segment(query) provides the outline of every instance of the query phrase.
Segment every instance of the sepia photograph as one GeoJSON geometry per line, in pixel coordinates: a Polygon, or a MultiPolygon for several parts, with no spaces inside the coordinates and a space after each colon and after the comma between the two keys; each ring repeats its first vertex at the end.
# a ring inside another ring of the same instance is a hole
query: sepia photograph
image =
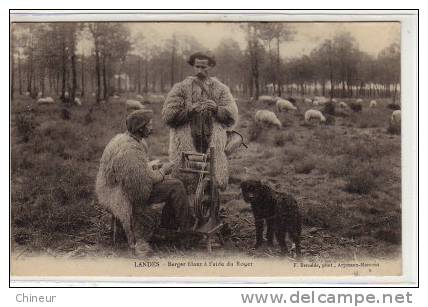
{"type": "Polygon", "coordinates": [[[402,26],[399,20],[323,20],[294,19],[250,21],[146,21],[143,13],[138,20],[48,21],[12,18],[10,25],[10,249],[11,278],[40,277],[255,277],[350,276],[399,276],[403,274],[403,210],[415,205],[403,202],[402,137],[413,135],[402,134],[401,109],[414,108],[417,102],[404,99],[402,80],[402,26]]]}

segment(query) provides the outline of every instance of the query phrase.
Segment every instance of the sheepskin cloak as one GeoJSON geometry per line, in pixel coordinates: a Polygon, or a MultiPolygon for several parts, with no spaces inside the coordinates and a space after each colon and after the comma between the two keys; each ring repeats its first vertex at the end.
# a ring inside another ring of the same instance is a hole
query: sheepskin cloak
{"type": "Polygon", "coordinates": [[[166,99],[163,106],[162,115],[163,120],[170,128],[169,157],[171,161],[177,161],[175,170],[173,172],[174,176],[183,180],[188,185],[188,177],[178,173],[178,169],[181,152],[186,151],[196,151],[193,142],[191,135],[190,118],[188,112],[192,104],[209,99],[214,100],[218,107],[218,113],[214,116],[213,127],[209,147],[213,146],[215,149],[215,176],[218,187],[223,190],[227,187],[228,179],[228,162],[224,152],[227,140],[226,130],[230,130],[236,125],[238,118],[238,111],[236,103],[228,87],[215,78],[207,78],[204,82],[204,86],[208,90],[209,96],[195,83],[196,77],[191,76],[173,86],[166,99]]]}
{"type": "Polygon", "coordinates": [[[100,166],[96,181],[96,192],[99,203],[106,208],[125,225],[129,223],[134,207],[146,205],[151,193],[153,184],[162,181],[162,175],[158,172],[152,170],[148,165],[148,150],[144,140],[140,142],[127,133],[117,135],[109,142],[104,151],[100,161],[100,166]]]}

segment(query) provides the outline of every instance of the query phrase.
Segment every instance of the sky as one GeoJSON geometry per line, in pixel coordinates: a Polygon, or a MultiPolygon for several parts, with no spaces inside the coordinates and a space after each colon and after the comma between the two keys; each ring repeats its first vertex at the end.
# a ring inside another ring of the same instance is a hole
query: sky
{"type": "MultiPolygon", "coordinates": [[[[296,22],[289,23],[295,32],[293,41],[284,42],[281,46],[281,55],[285,58],[297,57],[308,54],[323,41],[343,32],[349,32],[355,39],[361,51],[366,52],[375,57],[380,51],[394,42],[400,42],[400,22],[296,22]]],[[[178,36],[182,35],[192,36],[206,49],[214,50],[223,39],[233,39],[237,41],[242,50],[246,48],[245,34],[240,28],[239,23],[197,22],[136,22],[125,24],[130,28],[131,35],[134,39],[141,36],[151,45],[163,45],[164,41],[171,38],[174,33],[178,36]]],[[[78,45],[78,53],[89,54],[93,46],[91,39],[87,38],[80,41],[78,45]]]]}
{"type": "MultiPolygon", "coordinates": [[[[394,42],[400,42],[400,24],[397,22],[342,22],[338,23],[326,22],[319,23],[307,22],[302,23],[290,23],[296,32],[295,36],[293,41],[284,43],[281,47],[281,52],[283,57],[295,57],[310,53],[313,48],[317,46],[324,40],[342,32],[350,32],[355,39],[361,50],[370,54],[375,55],[384,48],[394,42]]],[[[164,23],[134,23],[128,24],[131,30],[132,35],[141,34],[151,42],[157,44],[161,44],[163,40],[167,39],[172,37],[173,33],[194,36],[205,48],[214,50],[222,39],[231,38],[237,41],[243,50],[246,46],[244,33],[239,28],[239,23],[164,23]]]]}

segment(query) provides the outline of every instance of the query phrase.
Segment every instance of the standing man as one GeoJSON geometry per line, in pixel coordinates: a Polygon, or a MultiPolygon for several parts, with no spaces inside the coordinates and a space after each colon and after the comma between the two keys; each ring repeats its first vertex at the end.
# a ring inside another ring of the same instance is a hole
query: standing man
{"type": "Polygon", "coordinates": [[[198,52],[191,55],[188,62],[194,68],[194,75],[187,78],[173,86],[164,103],[162,113],[162,117],[166,125],[170,127],[170,140],[169,153],[170,161],[176,162],[173,175],[183,179],[186,185],[190,185],[189,178],[177,173],[178,163],[182,151],[195,151],[205,153],[209,147],[215,147],[215,176],[217,185],[222,191],[227,187],[228,179],[228,162],[224,151],[227,140],[226,130],[232,129],[236,125],[238,118],[238,110],[235,102],[228,87],[217,79],[209,76],[209,72],[216,64],[215,58],[207,52],[198,52]]]}

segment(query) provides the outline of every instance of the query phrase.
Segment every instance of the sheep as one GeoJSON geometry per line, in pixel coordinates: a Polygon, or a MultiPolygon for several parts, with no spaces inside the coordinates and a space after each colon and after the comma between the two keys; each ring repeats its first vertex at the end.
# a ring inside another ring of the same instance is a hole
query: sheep
{"type": "Polygon", "coordinates": [[[263,95],[261,96],[259,96],[259,101],[262,102],[270,103],[274,103],[276,102],[276,98],[271,96],[263,95]]]}
{"type": "Polygon", "coordinates": [[[369,104],[369,108],[373,108],[377,106],[377,104],[376,100],[371,100],[369,104]]]}
{"type": "Polygon", "coordinates": [[[165,101],[165,97],[163,95],[159,94],[153,94],[149,95],[149,96],[147,100],[151,103],[163,103],[165,101]]]}
{"type": "Polygon", "coordinates": [[[39,98],[37,101],[38,104],[50,104],[55,103],[54,99],[51,97],[47,97],[43,98],[39,98]]]}
{"type": "Polygon", "coordinates": [[[312,103],[312,99],[308,98],[305,98],[304,101],[306,103],[312,103]]]}
{"type": "Polygon", "coordinates": [[[342,101],[340,102],[339,103],[339,108],[342,108],[347,109],[348,108],[348,104],[347,106],[346,102],[342,101]]]}
{"type": "Polygon", "coordinates": [[[316,105],[320,104],[324,104],[328,102],[329,101],[326,97],[320,96],[315,96],[314,98],[314,102],[316,101],[319,103],[316,105]]]}
{"type": "Polygon", "coordinates": [[[335,103],[337,102],[337,99],[335,98],[334,97],[331,101],[335,103]]]}
{"type": "Polygon", "coordinates": [[[282,126],[282,124],[274,113],[268,110],[262,109],[264,110],[258,110],[255,115],[255,121],[259,124],[263,124],[276,126],[279,130],[282,126]]]}
{"type": "Polygon", "coordinates": [[[30,96],[30,92],[28,91],[26,91],[25,96],[28,96],[26,97],[30,96]]]}
{"type": "Polygon", "coordinates": [[[126,107],[126,112],[129,113],[130,113],[136,110],[145,108],[144,105],[140,104],[142,103],[136,100],[133,100],[129,99],[128,101],[127,99],[125,103],[126,107]]]}
{"type": "Polygon", "coordinates": [[[363,99],[359,98],[355,101],[358,103],[362,103],[363,101],[363,99]]]}
{"type": "Polygon", "coordinates": [[[316,110],[312,109],[306,111],[304,116],[306,124],[307,123],[313,119],[317,119],[321,121],[322,122],[326,122],[326,118],[324,116],[321,111],[316,110]]]}
{"type": "MultiPolygon", "coordinates": [[[[293,104],[296,104],[297,102],[298,101],[294,98],[290,96],[285,99],[289,101],[293,104]]],[[[282,98],[277,98],[280,99],[282,98]]]]}
{"type": "Polygon", "coordinates": [[[400,124],[401,122],[401,110],[397,110],[393,111],[393,112],[391,116],[391,124],[400,124]]]}
{"type": "Polygon", "coordinates": [[[75,101],[74,99],[75,104],[79,105],[80,107],[82,105],[82,101],[79,99],[81,98],[75,97],[75,101]]]}
{"type": "Polygon", "coordinates": [[[302,216],[296,200],[292,195],[278,192],[274,190],[265,183],[259,180],[244,180],[240,185],[243,197],[246,202],[251,204],[251,208],[254,216],[256,232],[256,242],[254,247],[257,248],[263,244],[263,237],[264,223],[266,220],[267,228],[267,237],[268,245],[273,246],[274,235],[280,246],[282,254],[287,254],[288,250],[285,238],[288,232],[290,239],[294,240],[297,258],[301,256],[301,250],[300,246],[302,227],[302,216]]]}
{"type": "Polygon", "coordinates": [[[291,110],[297,110],[297,109],[290,101],[279,98],[276,103],[276,107],[278,112],[286,111],[291,110]]]}

